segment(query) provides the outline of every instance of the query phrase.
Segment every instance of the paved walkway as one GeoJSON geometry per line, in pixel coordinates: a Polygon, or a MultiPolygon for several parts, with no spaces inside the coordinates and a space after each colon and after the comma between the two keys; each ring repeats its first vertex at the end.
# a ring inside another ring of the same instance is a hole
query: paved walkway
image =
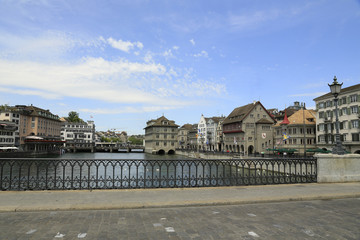
{"type": "Polygon", "coordinates": [[[279,185],[227,187],[201,188],[173,189],[144,189],[122,190],[91,190],[43,191],[26,191],[22,192],[10,191],[6,191],[0,192],[0,212],[25,211],[40,211],[69,210],[96,210],[119,209],[147,208],[168,207],[193,206],[201,206],[224,205],[254,203],[280,202],[287,201],[314,200],[336,199],[347,198],[360,198],[360,182],[354,182],[352,183],[326,183],[279,185]]]}

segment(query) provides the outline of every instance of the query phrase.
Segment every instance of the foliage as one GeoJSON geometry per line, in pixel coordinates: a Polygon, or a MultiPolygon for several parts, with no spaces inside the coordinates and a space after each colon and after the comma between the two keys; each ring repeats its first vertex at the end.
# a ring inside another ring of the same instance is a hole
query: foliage
{"type": "Polygon", "coordinates": [[[4,111],[8,109],[9,107],[9,105],[7,104],[3,104],[5,105],[0,105],[0,111],[4,111]]]}
{"type": "Polygon", "coordinates": [[[68,113],[67,121],[77,123],[83,123],[84,121],[79,117],[79,113],[75,112],[76,111],[72,111],[68,113]]]}
{"type": "Polygon", "coordinates": [[[143,139],[141,138],[139,138],[135,136],[131,136],[128,138],[128,142],[129,140],[130,144],[137,145],[143,145],[143,139]]]}

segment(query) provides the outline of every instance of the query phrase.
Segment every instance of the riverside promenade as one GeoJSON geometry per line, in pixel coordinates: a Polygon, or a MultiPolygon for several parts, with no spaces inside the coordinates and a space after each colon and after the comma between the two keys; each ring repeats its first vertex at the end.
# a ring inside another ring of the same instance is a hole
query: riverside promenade
{"type": "Polygon", "coordinates": [[[232,205],[256,203],[263,203],[293,201],[326,200],[332,199],[355,198],[360,198],[360,182],[351,182],[349,183],[321,183],[248,186],[196,188],[154,189],[107,190],[76,190],[54,191],[4,191],[0,192],[0,212],[52,211],[63,210],[99,210],[122,209],[155,208],[184,207],[224,205],[232,205]]]}

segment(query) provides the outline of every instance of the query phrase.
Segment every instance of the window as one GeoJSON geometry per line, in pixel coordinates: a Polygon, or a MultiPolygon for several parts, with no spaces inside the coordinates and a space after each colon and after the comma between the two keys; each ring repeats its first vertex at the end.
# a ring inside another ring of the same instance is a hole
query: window
{"type": "Polygon", "coordinates": [[[350,103],[357,102],[357,94],[353,95],[351,95],[350,98],[350,103]]]}
{"type": "Polygon", "coordinates": [[[342,108],[342,115],[346,115],[347,113],[347,108],[342,108]]]}
{"type": "Polygon", "coordinates": [[[331,107],[332,106],[331,102],[332,103],[329,99],[327,102],[326,100],[326,107],[331,107]]]}
{"type": "Polygon", "coordinates": [[[347,129],[348,123],[348,121],[344,121],[343,124],[343,129],[347,129]]]}
{"type": "Polygon", "coordinates": [[[359,141],[359,133],[353,133],[352,136],[352,141],[359,141]]]}
{"type": "Polygon", "coordinates": [[[270,126],[262,126],[262,130],[270,130],[270,126]]]}
{"type": "Polygon", "coordinates": [[[351,113],[353,114],[356,113],[354,114],[358,113],[358,106],[353,106],[349,107],[351,108],[351,113]]]}
{"type": "Polygon", "coordinates": [[[319,118],[324,118],[324,112],[319,112],[319,118]]]}
{"type": "Polygon", "coordinates": [[[357,120],[352,120],[351,123],[352,128],[358,128],[359,126],[359,121],[357,120]]]}
{"type": "Polygon", "coordinates": [[[156,146],[159,146],[159,142],[156,142],[156,146]]]}
{"type": "Polygon", "coordinates": [[[319,105],[319,109],[324,108],[324,102],[320,102],[319,105]]]}
{"type": "Polygon", "coordinates": [[[294,128],[293,129],[293,134],[296,134],[297,131],[296,130],[298,129],[294,128]]]}
{"type": "Polygon", "coordinates": [[[320,124],[318,125],[319,127],[319,131],[324,131],[325,130],[324,126],[326,126],[324,124],[320,124]]]}
{"type": "Polygon", "coordinates": [[[347,100],[346,102],[346,97],[343,97],[342,100],[342,104],[346,104],[347,100]]]}

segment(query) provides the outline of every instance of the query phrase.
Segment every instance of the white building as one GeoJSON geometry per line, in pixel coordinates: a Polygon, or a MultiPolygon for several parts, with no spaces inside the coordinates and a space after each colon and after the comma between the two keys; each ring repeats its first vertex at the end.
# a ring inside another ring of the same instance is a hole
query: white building
{"type": "Polygon", "coordinates": [[[21,118],[20,112],[13,108],[9,107],[2,107],[4,108],[0,109],[0,120],[14,123],[15,124],[14,139],[13,145],[16,146],[20,146],[20,137],[19,132],[20,116],[21,118]]]}
{"type": "Polygon", "coordinates": [[[67,122],[67,121],[63,119],[62,122],[63,120],[61,131],[61,136],[63,141],[67,141],[64,143],[64,147],[69,147],[75,149],[80,149],[84,148],[89,149],[93,148],[95,145],[95,126],[94,121],[80,122],[67,122]]]}
{"type": "Polygon", "coordinates": [[[0,147],[14,147],[15,145],[15,134],[17,127],[17,125],[13,122],[8,121],[4,121],[0,120],[0,147]]]}
{"type": "Polygon", "coordinates": [[[218,148],[217,139],[218,131],[217,131],[219,123],[223,121],[226,117],[215,117],[207,118],[202,115],[198,124],[198,133],[197,142],[200,150],[204,150],[209,151],[219,150],[218,148]]]}
{"type": "MultiPolygon", "coordinates": [[[[346,88],[343,88],[338,96],[339,122],[340,139],[347,152],[354,153],[360,153],[360,113],[359,109],[360,103],[360,83],[346,88]]],[[[316,136],[317,140],[317,146],[322,149],[331,150],[335,144],[336,124],[335,106],[334,97],[330,92],[314,99],[316,104],[317,118],[316,124],[317,128],[316,136]]]]}

